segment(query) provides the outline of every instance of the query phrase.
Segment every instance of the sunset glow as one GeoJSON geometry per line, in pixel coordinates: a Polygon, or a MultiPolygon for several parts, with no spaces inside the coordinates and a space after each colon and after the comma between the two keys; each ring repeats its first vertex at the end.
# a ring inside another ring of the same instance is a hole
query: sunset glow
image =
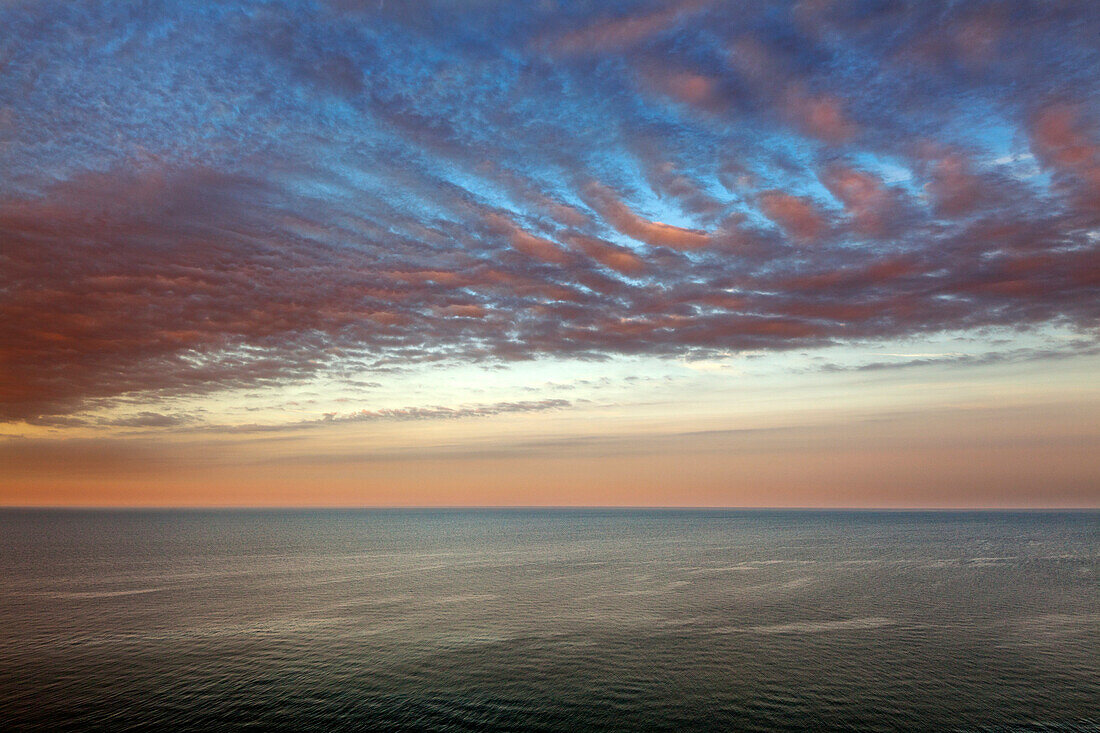
{"type": "Polygon", "coordinates": [[[926,3],[900,10],[891,3],[548,2],[76,3],[15,1],[0,3],[0,505],[369,506],[1100,507],[1100,15],[1083,3],[926,3]]]}

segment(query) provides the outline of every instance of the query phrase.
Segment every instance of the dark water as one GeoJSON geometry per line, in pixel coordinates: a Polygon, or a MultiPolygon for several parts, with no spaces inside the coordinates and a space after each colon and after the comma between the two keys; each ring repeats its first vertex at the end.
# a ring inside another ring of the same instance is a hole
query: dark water
{"type": "Polygon", "coordinates": [[[886,513],[663,511],[520,511],[114,512],[0,511],[0,726],[9,729],[255,729],[618,730],[1100,730],[1100,513],[886,513]]]}

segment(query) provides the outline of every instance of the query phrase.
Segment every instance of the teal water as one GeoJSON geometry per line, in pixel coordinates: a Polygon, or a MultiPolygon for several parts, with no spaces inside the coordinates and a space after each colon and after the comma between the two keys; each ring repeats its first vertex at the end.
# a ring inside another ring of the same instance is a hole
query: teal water
{"type": "Polygon", "coordinates": [[[390,730],[1100,730],[1100,513],[1010,513],[604,510],[138,511],[3,510],[0,517],[0,719],[7,730],[385,729],[390,730]]]}

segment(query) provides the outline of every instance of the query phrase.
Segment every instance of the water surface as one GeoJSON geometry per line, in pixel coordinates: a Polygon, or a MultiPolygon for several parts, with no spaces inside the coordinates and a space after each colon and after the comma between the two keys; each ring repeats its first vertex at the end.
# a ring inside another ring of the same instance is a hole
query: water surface
{"type": "Polygon", "coordinates": [[[1100,730],[1100,513],[1013,513],[604,510],[134,511],[3,510],[0,517],[0,717],[9,729],[208,729],[218,726],[295,730],[350,728],[441,730],[823,730],[1100,730]]]}

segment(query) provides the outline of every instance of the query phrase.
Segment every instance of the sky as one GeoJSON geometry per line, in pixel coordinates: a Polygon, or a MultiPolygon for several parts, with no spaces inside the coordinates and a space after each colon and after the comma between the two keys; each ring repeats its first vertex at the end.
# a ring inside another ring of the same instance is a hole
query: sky
{"type": "Polygon", "coordinates": [[[221,2],[0,0],[0,505],[331,506],[536,505],[915,507],[1100,507],[1100,14],[1091,0],[987,2],[614,0],[221,2]]]}

